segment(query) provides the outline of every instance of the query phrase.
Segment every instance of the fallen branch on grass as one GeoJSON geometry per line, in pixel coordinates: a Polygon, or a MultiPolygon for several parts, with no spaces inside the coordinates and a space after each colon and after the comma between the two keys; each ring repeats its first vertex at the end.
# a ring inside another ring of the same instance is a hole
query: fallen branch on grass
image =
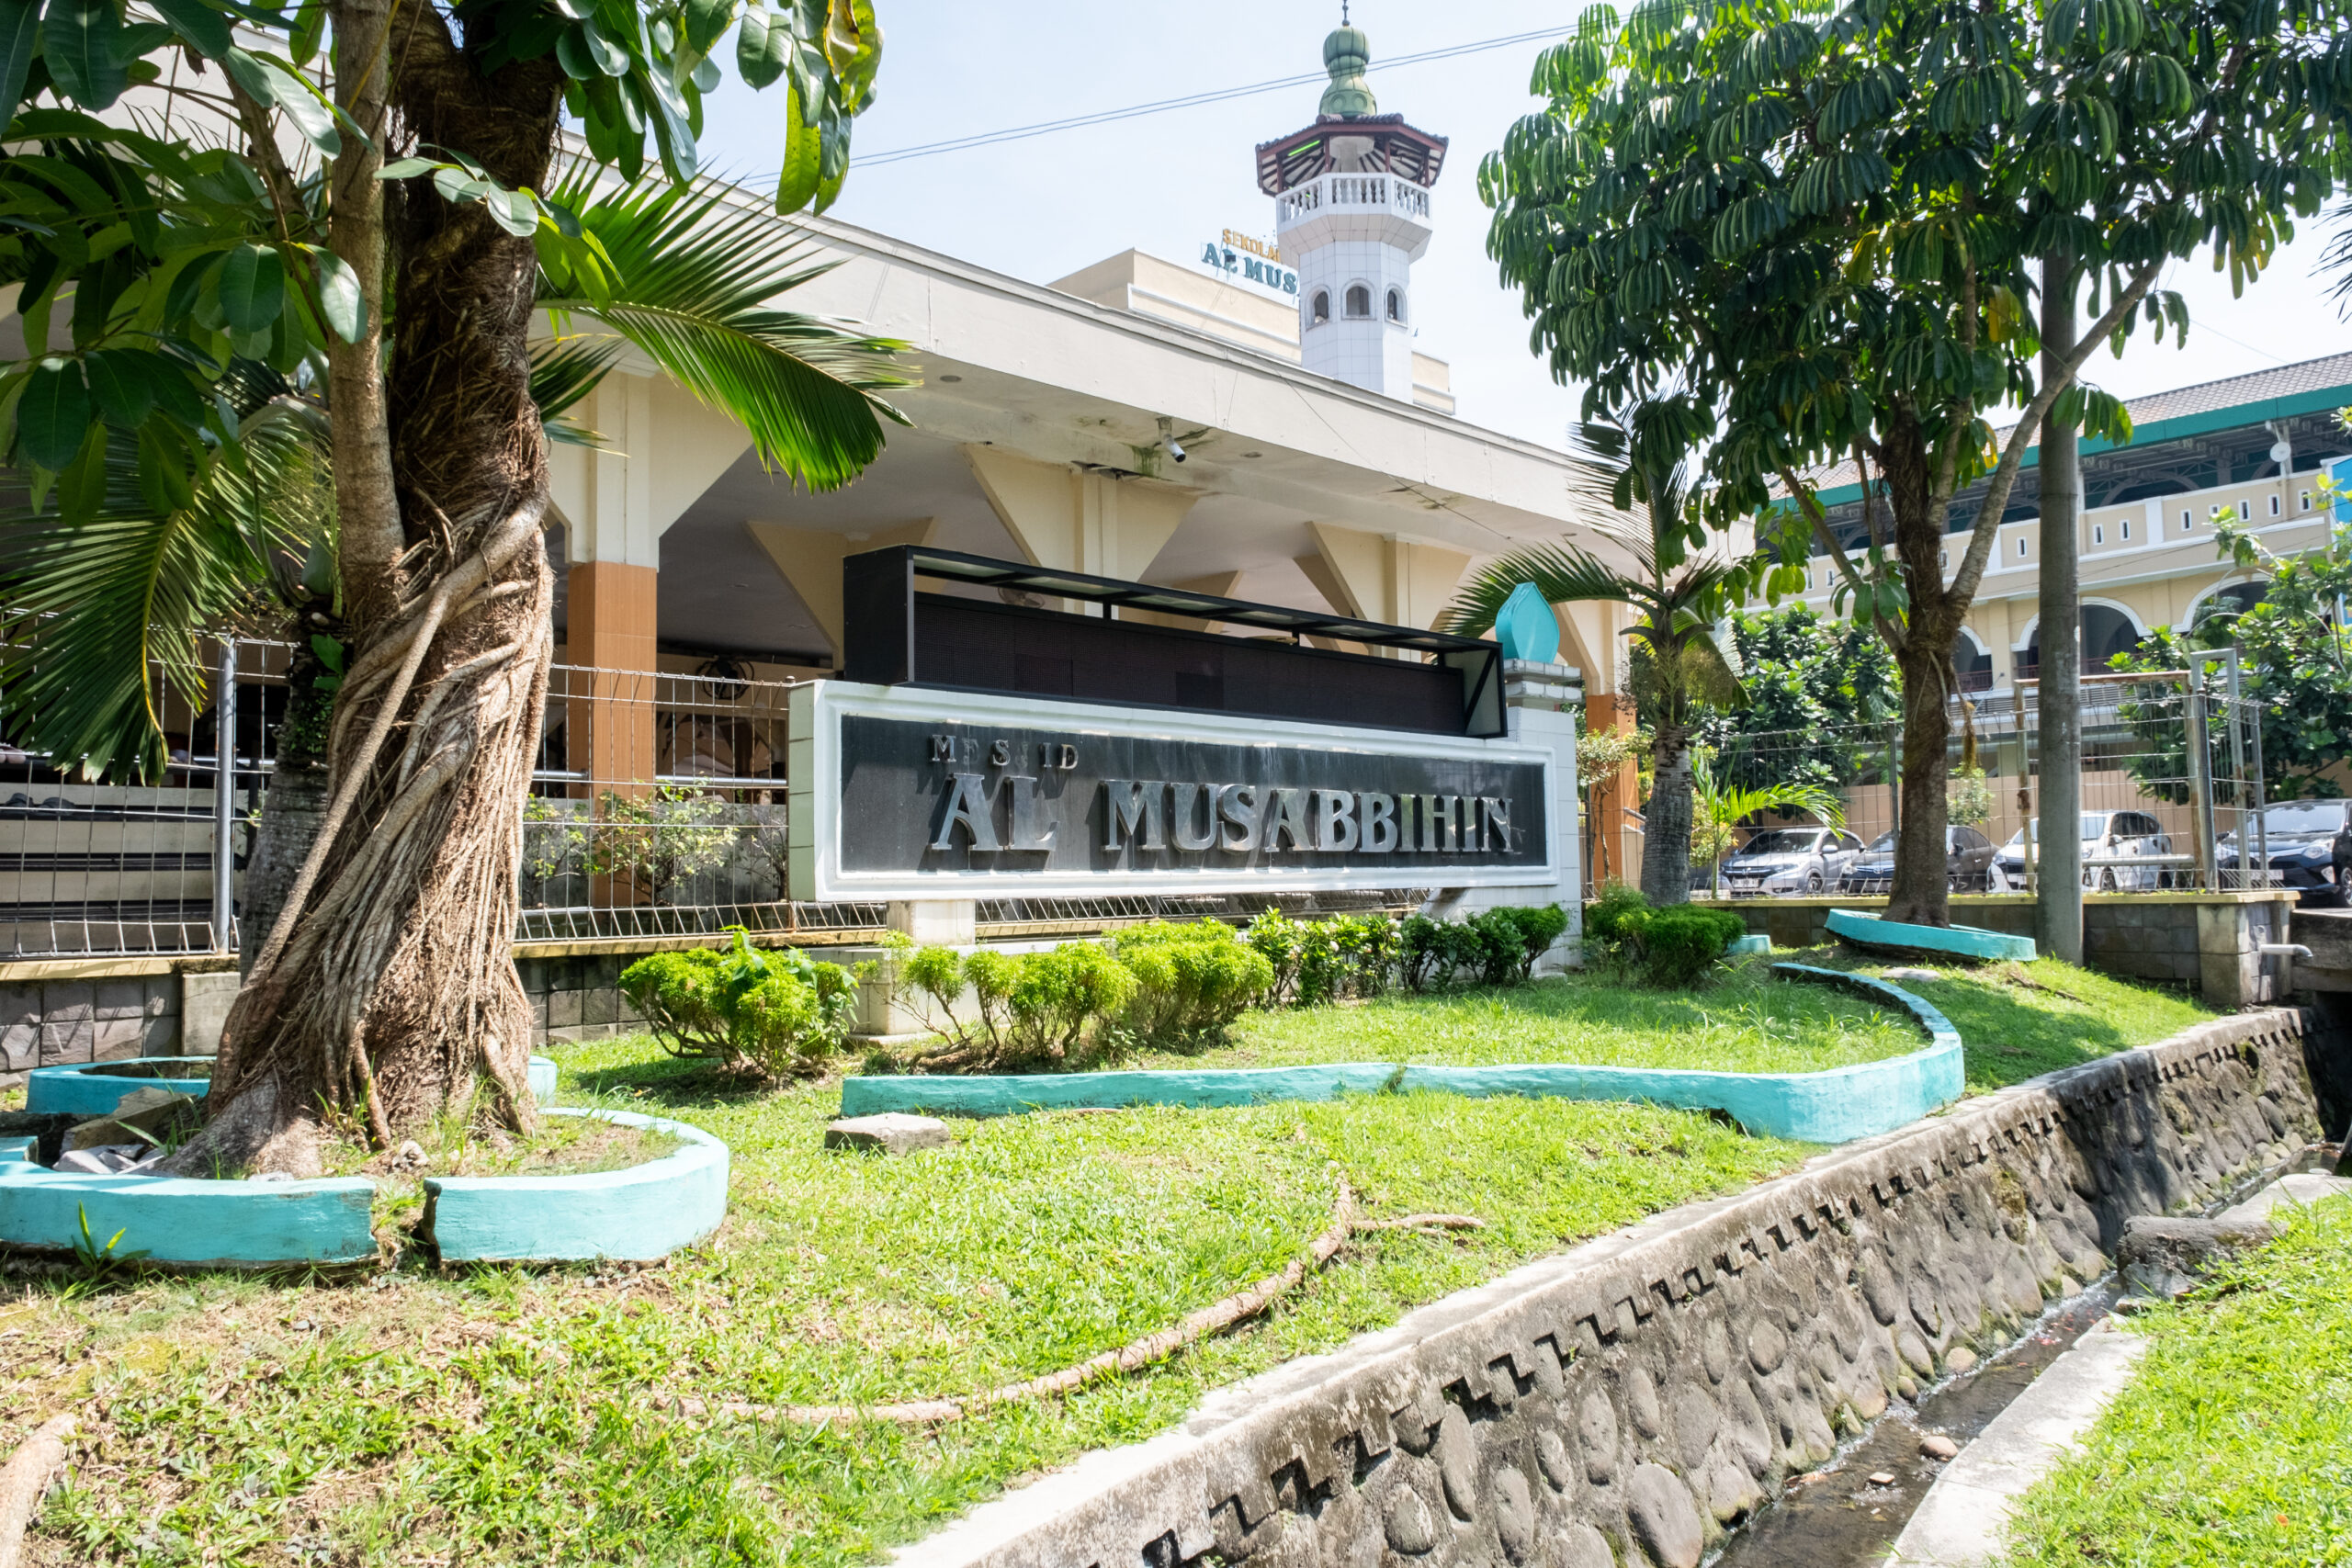
{"type": "Polygon", "coordinates": [[[0,1470],[0,1568],[17,1568],[21,1560],[23,1538],[54,1472],[66,1458],[64,1444],[77,1427],[76,1417],[70,1412],[52,1416],[21,1443],[0,1470]]]}
{"type": "Polygon", "coordinates": [[[1199,1340],[1262,1313],[1343,1250],[1356,1235],[1387,1230],[1411,1230],[1427,1235],[1483,1227],[1482,1220],[1468,1215],[1424,1213],[1383,1220],[1365,1219],[1357,1213],[1351,1186],[1342,1179],[1339,1185],[1331,1223],[1303,1255],[1276,1274],[1189,1315],[1175,1325],[1054,1373],[960,1397],[906,1401],[873,1405],[761,1405],[740,1402],[707,1403],[692,1397],[655,1397],[656,1406],[691,1416],[712,1415],[732,1418],[813,1425],[868,1421],[919,1425],[956,1420],[1003,1404],[1064,1395],[1103,1378],[1128,1373],[1162,1360],[1199,1340]]]}

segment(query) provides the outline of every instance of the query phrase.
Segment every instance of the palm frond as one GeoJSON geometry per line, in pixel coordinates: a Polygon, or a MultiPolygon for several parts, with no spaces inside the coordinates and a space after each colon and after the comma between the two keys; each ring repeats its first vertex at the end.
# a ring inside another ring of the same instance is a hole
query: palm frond
{"type": "Polygon", "coordinates": [[[1637,603],[1645,586],[1640,581],[1618,570],[1574,544],[1550,543],[1525,547],[1490,562],[1458,592],[1447,614],[1446,629],[1457,635],[1476,637],[1491,630],[1503,604],[1521,582],[1532,582],[1548,604],[1601,601],[1637,603]]]}
{"type": "Polygon", "coordinates": [[[160,512],[141,495],[134,442],[110,431],[104,502],[93,518],[69,525],[54,512],[0,511],[0,603],[7,606],[0,687],[11,740],[93,778],[125,772],[156,777],[165,761],[157,680],[201,708],[211,683],[200,643],[268,584],[284,592],[318,541],[332,537],[334,523],[324,421],[315,407],[277,396],[244,417],[242,440],[213,461],[187,507],[160,512]]]}
{"type": "Polygon", "coordinates": [[[617,277],[608,299],[593,299],[542,275],[539,302],[563,322],[575,316],[593,318],[610,331],[601,341],[583,333],[571,350],[571,402],[577,403],[609,369],[625,339],[705,403],[744,425],[763,465],[819,491],[849,483],[881,453],[884,420],[909,423],[880,393],[917,384],[898,356],[911,345],[864,333],[854,324],[774,308],[771,301],[830,270],[831,264],[811,264],[809,247],[770,212],[733,203],[718,182],[648,186],[599,195],[594,170],[582,167],[560,183],[553,198],[574,208],[583,229],[602,244],[617,277]]]}

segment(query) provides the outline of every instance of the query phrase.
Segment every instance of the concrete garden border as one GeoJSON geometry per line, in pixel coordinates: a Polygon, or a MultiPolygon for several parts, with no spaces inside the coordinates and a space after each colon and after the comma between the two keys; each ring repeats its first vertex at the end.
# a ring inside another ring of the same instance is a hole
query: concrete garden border
{"type": "Polygon", "coordinates": [[[1868,911],[1835,908],[1826,917],[1826,931],[1849,943],[1870,950],[1905,953],[1930,953],[1977,960],[2033,960],[2039,955],[2033,939],[1967,926],[1936,927],[1891,921],[1868,911]]]}
{"type": "Polygon", "coordinates": [[[433,1246],[442,1261],[654,1260],[714,1233],[725,1216],[730,1156],[724,1143],[711,1134],[682,1122],[625,1111],[578,1108],[549,1110],[552,1115],[594,1117],[668,1134],[687,1145],[660,1159],[618,1170],[539,1177],[426,1178],[426,1210],[418,1235],[433,1246]]]}
{"type": "Polygon", "coordinates": [[[120,1231],[116,1255],[156,1263],[234,1268],[350,1264],[373,1258],[378,1251],[370,1219],[375,1185],[365,1178],[332,1178],[303,1181],[268,1182],[58,1172],[33,1162],[29,1140],[9,1140],[17,1154],[0,1147],[0,1245],[40,1250],[68,1252],[83,1241],[83,1215],[92,1239],[101,1247],[120,1231]]]}
{"type": "MultiPolygon", "coordinates": [[[[33,1112],[76,1114],[91,1118],[110,1114],[123,1098],[144,1088],[159,1088],[198,1099],[209,1091],[209,1077],[167,1077],[124,1073],[119,1069],[149,1064],[180,1064],[215,1059],[209,1057],[160,1056],[37,1068],[27,1076],[27,1110],[33,1112]]],[[[542,1108],[554,1105],[560,1069],[551,1058],[533,1055],[528,1060],[527,1080],[535,1100],[542,1108]]]]}
{"type": "Polygon", "coordinates": [[[1792,980],[1837,985],[1904,1010],[1930,1037],[1927,1047],[1894,1058],[1813,1073],[1761,1074],[1558,1065],[1422,1066],[1381,1063],[1340,1063],[1310,1066],[964,1077],[854,1077],[844,1079],[841,1112],[845,1118],[895,1111],[995,1116],[1040,1110],[1109,1109],[1148,1104],[1203,1108],[1241,1106],[1287,1100],[1322,1100],[1351,1093],[1428,1089],[1476,1097],[1509,1095],[1646,1102],[1676,1108],[1724,1111],[1752,1133],[1816,1143],[1840,1144],[1889,1132],[1958,1099],[1964,1086],[1962,1042],[1947,1019],[1926,1000],[1884,981],[1794,964],[1775,964],[1773,972],[1792,980]]]}

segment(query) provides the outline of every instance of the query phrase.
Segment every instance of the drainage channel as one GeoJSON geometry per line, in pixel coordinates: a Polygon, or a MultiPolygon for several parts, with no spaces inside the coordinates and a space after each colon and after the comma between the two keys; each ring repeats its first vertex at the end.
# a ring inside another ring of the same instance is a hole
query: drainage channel
{"type": "MultiPolygon", "coordinates": [[[[1947,1380],[1913,1405],[1896,1398],[1863,1436],[1839,1450],[1826,1467],[1792,1481],[1774,1500],[1731,1535],[1704,1568],[1877,1568],[1920,1506],[1943,1466],[1920,1451],[1920,1439],[1934,1432],[1963,1448],[2091,1328],[2109,1314],[2124,1291],[2120,1276],[2110,1274],[2088,1290],[2051,1304],[2020,1338],[1965,1373],[1947,1380]]],[[[2333,1168],[2338,1147],[2314,1144],[2284,1165],[2242,1183],[2204,1213],[2211,1218],[2288,1175],[2333,1168]]]]}
{"type": "Polygon", "coordinates": [[[2090,1290],[2051,1304],[2023,1337],[2005,1350],[1929,1392],[1914,1406],[1897,1399],[1868,1432],[1823,1468],[1791,1483],[1779,1498],[1730,1537],[1709,1568],[1865,1568],[1882,1562],[1942,1469],[1918,1450],[1923,1435],[1939,1432],[1964,1447],[2094,1325],[2109,1314],[2120,1291],[2111,1277],[2090,1290]]]}

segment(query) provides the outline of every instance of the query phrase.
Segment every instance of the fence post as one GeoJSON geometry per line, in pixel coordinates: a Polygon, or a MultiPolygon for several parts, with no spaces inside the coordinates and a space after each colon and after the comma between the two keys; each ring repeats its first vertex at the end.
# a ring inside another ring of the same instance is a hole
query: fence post
{"type": "Polygon", "coordinates": [[[2191,659],[2188,673],[2188,689],[2185,698],[2185,750],[2191,799],[2195,852],[2201,891],[2219,891],[2212,780],[2208,729],[2208,700],[2200,661],[2191,659]]]}
{"type": "Polygon", "coordinates": [[[215,839],[212,870],[212,925],[215,952],[226,953],[235,949],[233,923],[236,728],[237,724],[236,644],[232,637],[222,638],[215,705],[216,735],[215,839]]]}

